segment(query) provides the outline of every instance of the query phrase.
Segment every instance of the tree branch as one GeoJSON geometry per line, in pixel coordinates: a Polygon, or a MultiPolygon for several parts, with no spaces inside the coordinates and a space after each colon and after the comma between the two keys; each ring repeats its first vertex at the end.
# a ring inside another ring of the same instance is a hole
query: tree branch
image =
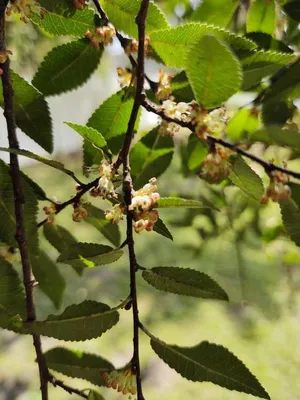
{"type": "MultiPolygon", "coordinates": [[[[273,171],[279,171],[284,173],[295,178],[300,179],[300,173],[281,167],[276,165],[271,162],[268,162],[240,148],[239,148],[237,144],[230,143],[223,139],[215,137],[211,135],[207,134],[207,141],[213,144],[218,144],[233,151],[234,152],[243,156],[261,165],[269,175],[273,171]]],[[[165,114],[162,108],[151,102],[146,98],[143,103],[143,107],[148,111],[153,113],[159,116],[163,119],[169,122],[173,122],[181,126],[189,129],[195,133],[195,126],[190,122],[183,121],[176,119],[170,117],[165,114]]]]}
{"type": "MultiPolygon", "coordinates": [[[[26,299],[27,321],[36,321],[36,316],[33,292],[33,288],[34,278],[32,272],[30,263],[29,252],[25,231],[25,226],[23,208],[25,201],[21,180],[21,174],[17,155],[10,153],[10,172],[14,195],[14,199],[16,223],[16,233],[15,237],[20,250],[26,299]]],[[[9,68],[10,63],[8,57],[4,64],[0,65],[2,72],[1,77],[2,81],[4,104],[4,115],[6,120],[9,145],[10,148],[18,150],[19,145],[16,133],[16,128],[14,108],[13,91],[10,75],[9,68]]],[[[33,341],[37,357],[40,379],[40,387],[43,400],[48,400],[48,371],[43,354],[40,336],[33,334],[33,341]]],[[[0,10],[0,51],[6,52],[5,29],[5,10],[0,10]]]]}
{"type": "Polygon", "coordinates": [[[81,397],[87,399],[88,397],[88,395],[87,395],[81,391],[75,388],[73,388],[65,384],[64,383],[63,381],[59,380],[57,380],[54,376],[50,375],[49,376],[49,382],[55,387],[59,387],[61,388],[70,394],[76,394],[81,397]]]}

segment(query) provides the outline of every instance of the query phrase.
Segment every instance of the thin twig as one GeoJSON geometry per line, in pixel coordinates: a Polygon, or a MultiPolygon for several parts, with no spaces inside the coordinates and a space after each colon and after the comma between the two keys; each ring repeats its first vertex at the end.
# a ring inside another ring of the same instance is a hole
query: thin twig
{"type": "MultiPolygon", "coordinates": [[[[207,134],[207,139],[210,143],[214,144],[218,144],[233,151],[234,152],[243,156],[261,165],[269,175],[273,171],[279,171],[284,173],[295,178],[300,179],[300,173],[281,167],[276,165],[271,162],[268,162],[240,148],[239,148],[237,144],[230,143],[223,139],[215,137],[211,135],[207,134]]],[[[169,122],[173,122],[181,126],[189,129],[195,133],[195,126],[190,122],[183,121],[170,117],[164,113],[163,109],[155,104],[151,102],[146,98],[143,103],[143,107],[148,111],[154,113],[159,116],[163,119],[169,122]]]]}
{"type": "MultiPolygon", "coordinates": [[[[34,278],[32,272],[30,262],[28,245],[25,232],[25,225],[23,208],[25,201],[21,180],[21,173],[17,154],[10,153],[10,172],[13,189],[16,221],[16,233],[15,237],[19,247],[20,251],[23,274],[23,280],[25,289],[26,301],[27,321],[36,321],[36,315],[34,302],[33,287],[34,278]]],[[[1,66],[2,74],[1,76],[3,89],[4,107],[4,115],[6,120],[9,145],[10,148],[18,150],[19,145],[16,133],[16,127],[13,96],[13,89],[9,69],[10,62],[8,58],[1,66]]],[[[40,336],[33,334],[33,341],[37,357],[40,379],[40,387],[42,400],[48,400],[48,371],[42,349],[40,336]]],[[[5,30],[5,11],[3,10],[0,15],[0,51],[6,51],[5,30]]]]}
{"type": "Polygon", "coordinates": [[[57,380],[54,376],[50,375],[49,378],[49,382],[55,387],[59,387],[61,388],[70,394],[76,394],[81,397],[87,399],[88,397],[88,395],[77,389],[64,384],[64,382],[60,380],[57,380]]]}

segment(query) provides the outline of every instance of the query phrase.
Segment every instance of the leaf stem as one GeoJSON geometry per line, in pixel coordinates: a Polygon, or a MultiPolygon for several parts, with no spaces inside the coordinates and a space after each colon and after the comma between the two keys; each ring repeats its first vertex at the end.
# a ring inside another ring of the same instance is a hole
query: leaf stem
{"type": "MultiPolygon", "coordinates": [[[[26,297],[26,301],[27,321],[36,321],[36,314],[34,301],[33,288],[35,281],[31,268],[28,245],[25,232],[25,225],[23,208],[25,201],[21,180],[21,173],[17,154],[10,153],[10,172],[14,195],[14,199],[16,223],[16,233],[15,237],[20,250],[24,284],[26,297]]],[[[9,67],[10,63],[8,58],[1,66],[2,73],[1,77],[2,81],[4,104],[4,115],[6,119],[9,147],[18,150],[19,146],[16,130],[14,107],[13,89],[9,71],[9,67]]],[[[36,353],[39,370],[40,380],[40,387],[42,400],[48,400],[48,377],[49,373],[42,350],[41,339],[39,335],[33,334],[33,341],[36,353]]],[[[5,10],[0,10],[0,51],[6,51],[5,28],[5,10]]]]}

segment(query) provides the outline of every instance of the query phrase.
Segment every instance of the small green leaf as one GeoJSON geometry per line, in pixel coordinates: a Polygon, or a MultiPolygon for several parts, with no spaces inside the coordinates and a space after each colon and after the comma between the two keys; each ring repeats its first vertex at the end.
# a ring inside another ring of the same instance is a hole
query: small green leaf
{"type": "Polygon", "coordinates": [[[16,154],[35,160],[58,170],[72,177],[75,177],[74,173],[70,170],[66,169],[63,164],[57,161],[49,159],[45,157],[40,156],[29,151],[21,149],[18,150],[14,149],[0,147],[0,151],[16,154]]]}
{"type": "Polygon", "coordinates": [[[57,261],[68,264],[76,268],[81,268],[83,264],[87,268],[92,268],[97,266],[109,264],[114,262],[118,260],[123,254],[123,249],[114,249],[108,246],[98,244],[90,243],[78,243],[76,244],[70,245],[67,249],[62,252],[57,261]]]}
{"type": "Polygon", "coordinates": [[[0,305],[12,314],[19,314],[25,318],[26,313],[25,300],[25,296],[21,281],[20,280],[18,274],[10,263],[0,256],[0,305]]]}
{"type": "Polygon", "coordinates": [[[105,400],[103,396],[97,392],[93,390],[91,390],[88,397],[88,400],[105,400]]]}
{"type": "MultiPolygon", "coordinates": [[[[23,132],[48,152],[52,153],[53,149],[52,120],[48,104],[42,94],[31,85],[24,79],[12,70],[10,70],[11,77],[14,94],[14,104],[16,124],[23,132]]],[[[0,106],[4,108],[4,101],[2,91],[0,93],[0,106]]]]}
{"type": "Polygon", "coordinates": [[[201,21],[220,27],[226,27],[230,21],[233,15],[239,4],[239,0],[232,0],[228,2],[228,0],[203,0],[200,4],[198,8],[192,13],[191,18],[192,21],[201,21]]]}
{"type": "Polygon", "coordinates": [[[59,309],[61,305],[66,283],[57,266],[45,252],[41,250],[41,253],[37,256],[32,256],[31,261],[32,269],[35,277],[38,283],[38,286],[46,295],[53,303],[56,308],[59,309]]]}
{"type": "MultiPolygon", "coordinates": [[[[203,23],[187,23],[189,24],[180,25],[175,27],[150,33],[150,43],[152,47],[166,65],[179,68],[184,68],[187,54],[191,45],[197,42],[205,35],[213,35],[229,44],[234,50],[251,50],[257,47],[255,43],[250,40],[234,34],[229,31],[203,23]]],[[[195,55],[197,55],[197,50],[195,47],[195,55]]]]}
{"type": "Polygon", "coordinates": [[[104,147],[107,145],[106,141],[100,132],[95,129],[91,127],[80,125],[73,123],[69,122],[65,122],[65,125],[66,124],[76,131],[82,137],[92,144],[94,146],[99,148],[104,147]]]}
{"type": "MultiPolygon", "coordinates": [[[[139,11],[141,3],[141,0],[101,0],[101,4],[104,9],[108,15],[111,22],[115,25],[117,29],[122,31],[131,36],[137,38],[138,36],[137,26],[135,22],[135,18],[139,11]]],[[[150,1],[147,16],[146,25],[146,33],[156,30],[167,28],[169,26],[164,15],[162,13],[160,9],[155,5],[153,1],[150,1]]]]}
{"type": "Polygon", "coordinates": [[[283,146],[291,147],[291,148],[296,150],[300,150],[300,132],[296,129],[291,128],[289,129],[283,129],[277,125],[269,125],[262,128],[251,133],[250,140],[255,142],[260,141],[269,144],[275,144],[283,146]]]}
{"type": "Polygon", "coordinates": [[[33,333],[58,339],[68,341],[84,341],[99,337],[105,332],[113,327],[118,322],[119,318],[118,312],[108,306],[109,305],[88,300],[76,305],[70,305],[61,315],[50,315],[46,320],[41,322],[37,321],[24,323],[24,328],[27,329],[28,333],[33,333]]]}
{"type": "Polygon", "coordinates": [[[230,120],[226,127],[226,133],[229,139],[233,141],[238,141],[246,137],[247,133],[251,133],[257,129],[259,125],[258,113],[254,110],[243,108],[237,112],[230,120]]]}
{"type": "Polygon", "coordinates": [[[46,96],[59,94],[77,88],[85,83],[96,69],[100,61],[103,50],[103,47],[98,50],[94,48],[88,39],[79,39],[79,40],[64,44],[56,47],[47,54],[34,77],[32,83],[36,87],[46,96]]]}
{"type": "Polygon", "coordinates": [[[208,147],[206,143],[204,143],[200,142],[198,138],[193,135],[191,135],[189,139],[188,145],[187,148],[188,164],[188,168],[192,171],[198,169],[204,160],[208,152],[208,147]]]}
{"type": "Polygon", "coordinates": [[[219,106],[239,90],[242,80],[241,68],[239,62],[227,46],[223,43],[219,41],[216,37],[205,35],[200,40],[190,47],[186,59],[186,72],[197,101],[200,104],[206,108],[213,108],[219,106]]]}
{"type": "Polygon", "coordinates": [[[56,347],[46,352],[45,357],[48,367],[53,370],[69,377],[83,379],[88,381],[97,386],[103,386],[106,384],[101,377],[102,373],[111,371],[115,368],[109,361],[97,355],[86,353],[80,350],[61,348],[63,347],[56,347]]]}
{"type": "Polygon", "coordinates": [[[40,0],[40,5],[48,10],[42,18],[36,15],[31,18],[31,21],[50,34],[58,36],[63,35],[81,38],[85,36],[86,32],[95,28],[94,18],[95,14],[91,8],[85,6],[83,10],[74,10],[74,6],[69,12],[62,13],[62,11],[59,3],[66,2],[63,0],[40,0]]]}
{"type": "Polygon", "coordinates": [[[236,157],[233,162],[231,166],[231,171],[229,177],[230,180],[246,194],[254,200],[259,201],[263,195],[264,191],[264,187],[261,179],[251,168],[241,157],[236,157]]]}
{"type": "Polygon", "coordinates": [[[166,198],[160,198],[157,203],[158,204],[158,208],[212,208],[216,209],[211,204],[196,200],[179,198],[175,197],[168,197],[166,198]]]}
{"type": "Polygon", "coordinates": [[[23,323],[21,318],[19,315],[15,315],[10,313],[4,308],[0,305],[0,327],[17,333],[27,333],[22,329],[23,327],[23,323]]]}
{"type": "Polygon", "coordinates": [[[119,227],[117,224],[113,224],[105,218],[105,214],[103,210],[97,208],[90,204],[86,204],[85,208],[88,212],[88,217],[84,221],[92,225],[106,237],[114,246],[119,247],[121,238],[119,227]]]}
{"type": "Polygon", "coordinates": [[[281,212],[284,228],[286,232],[293,242],[295,242],[297,246],[300,246],[300,212],[299,208],[296,203],[293,199],[288,199],[286,200],[280,201],[281,212]]]}
{"type": "Polygon", "coordinates": [[[275,0],[257,0],[255,1],[251,1],[250,7],[248,11],[247,20],[247,32],[256,32],[258,31],[267,33],[274,36],[276,25],[276,17],[275,0]]]}
{"type": "Polygon", "coordinates": [[[159,218],[154,225],[153,230],[154,231],[159,234],[173,241],[173,237],[172,235],[162,220],[159,218]]]}
{"type": "Polygon", "coordinates": [[[228,300],[228,296],[222,288],[211,278],[207,275],[198,271],[190,269],[174,267],[156,267],[149,270],[143,271],[142,276],[152,286],[159,290],[182,295],[202,298],[206,298],[224,300],[228,300]]]}
{"type": "Polygon", "coordinates": [[[204,341],[193,347],[181,347],[174,345],[170,345],[163,342],[151,335],[151,346],[155,353],[167,364],[178,372],[183,377],[194,382],[208,381],[228,389],[251,394],[254,396],[266,399],[270,399],[268,394],[261,385],[257,379],[237,357],[224,347],[204,341]]]}

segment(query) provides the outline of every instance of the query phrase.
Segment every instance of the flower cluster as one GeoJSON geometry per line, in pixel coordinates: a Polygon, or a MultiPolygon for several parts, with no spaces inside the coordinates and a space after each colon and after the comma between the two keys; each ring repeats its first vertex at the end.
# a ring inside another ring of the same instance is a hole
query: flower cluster
{"type": "Polygon", "coordinates": [[[46,12],[46,10],[40,6],[39,2],[35,0],[10,0],[10,6],[6,8],[6,13],[9,17],[12,13],[16,13],[20,14],[20,18],[23,22],[27,23],[29,19],[33,17],[34,15],[38,15],[41,19],[46,12]]]}
{"type": "Polygon", "coordinates": [[[155,94],[157,99],[160,100],[165,100],[169,98],[172,92],[171,81],[173,77],[173,75],[166,73],[162,68],[159,72],[158,86],[155,94]]]}
{"type": "Polygon", "coordinates": [[[81,10],[84,8],[86,1],[87,0],[73,0],[74,6],[76,9],[81,10]]]}
{"type": "Polygon", "coordinates": [[[195,132],[198,137],[202,139],[207,139],[207,134],[211,134],[215,136],[220,136],[224,132],[228,119],[225,108],[222,107],[209,112],[207,110],[203,109],[196,103],[192,103],[191,106],[192,107],[191,120],[192,123],[195,127],[195,132]]]}
{"type": "Polygon", "coordinates": [[[51,204],[52,205],[43,207],[43,209],[45,213],[48,217],[48,223],[54,223],[54,220],[57,209],[56,211],[56,205],[55,203],[51,203],[51,204]]]}
{"type": "MultiPolygon", "coordinates": [[[[290,179],[288,175],[283,172],[279,171],[272,171],[270,175],[270,182],[263,196],[260,200],[261,204],[266,204],[270,198],[272,200],[275,202],[278,202],[282,200],[285,200],[289,198],[291,194],[291,188],[287,185],[290,179]]],[[[286,168],[288,164],[283,163],[284,168],[286,168]]]]}
{"type": "Polygon", "coordinates": [[[130,68],[126,68],[124,69],[120,67],[117,68],[117,72],[119,79],[119,83],[121,88],[128,86],[136,86],[136,76],[130,68]]]}
{"type": "Polygon", "coordinates": [[[101,197],[105,199],[108,198],[115,197],[117,196],[114,190],[114,186],[112,181],[113,175],[113,165],[104,159],[101,163],[101,165],[97,168],[100,173],[101,177],[100,177],[98,182],[98,186],[91,189],[89,193],[93,197],[101,197]]]}
{"type": "Polygon", "coordinates": [[[106,372],[101,376],[105,382],[108,388],[112,388],[125,395],[129,395],[129,399],[131,399],[131,395],[135,395],[137,393],[136,382],[136,374],[132,370],[131,365],[120,370],[114,370],[110,373],[106,372]]]}
{"type": "Polygon", "coordinates": [[[177,103],[170,99],[169,100],[165,100],[162,104],[162,111],[163,109],[165,115],[171,118],[173,118],[182,121],[188,121],[190,118],[191,109],[190,105],[184,102],[181,102],[177,103]]]}
{"type": "Polygon", "coordinates": [[[109,24],[107,26],[99,27],[92,33],[91,31],[88,31],[85,36],[91,41],[91,43],[95,49],[99,50],[100,46],[100,44],[106,45],[111,44],[113,40],[116,35],[116,31],[113,25],[109,24]]]}
{"type": "MultiPolygon", "coordinates": [[[[129,39],[125,48],[125,53],[128,55],[139,52],[138,51],[139,44],[138,41],[135,39],[129,39]]],[[[145,37],[144,46],[145,56],[149,55],[148,54],[149,45],[150,41],[150,37],[148,36],[145,37]]]]}
{"type": "MultiPolygon", "coordinates": [[[[158,200],[159,200],[160,196],[157,192],[156,178],[150,179],[148,184],[144,185],[142,188],[137,191],[133,191],[132,196],[132,202],[128,208],[133,214],[133,225],[135,232],[139,233],[145,230],[147,231],[151,231],[155,223],[159,219],[158,211],[154,209],[158,200]]],[[[125,211],[125,205],[122,203],[115,205],[105,213],[106,215],[106,219],[114,223],[118,223],[123,218],[125,211]]]]}
{"type": "Polygon", "coordinates": [[[202,169],[200,175],[201,178],[205,179],[210,182],[218,182],[228,177],[230,173],[230,163],[229,159],[231,155],[230,151],[221,147],[216,147],[207,155],[202,164],[202,169]]]}
{"type": "Polygon", "coordinates": [[[8,261],[12,263],[16,262],[20,262],[20,254],[18,249],[13,247],[8,246],[7,244],[3,243],[0,242],[0,257],[2,257],[8,261]]]}
{"type": "Polygon", "coordinates": [[[73,209],[74,207],[73,215],[72,213],[72,218],[74,222],[80,222],[88,217],[88,212],[83,206],[83,205],[78,204],[74,204],[73,209]]]}

